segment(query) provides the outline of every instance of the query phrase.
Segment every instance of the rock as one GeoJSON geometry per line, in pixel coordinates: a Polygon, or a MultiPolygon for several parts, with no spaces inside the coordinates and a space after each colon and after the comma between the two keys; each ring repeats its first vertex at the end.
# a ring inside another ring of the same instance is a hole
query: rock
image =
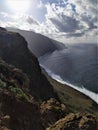
{"type": "Polygon", "coordinates": [[[48,130],[97,130],[97,126],[96,117],[90,114],[77,113],[77,114],[72,113],[59,120],[53,125],[49,128],[46,129],[48,130]]]}
{"type": "Polygon", "coordinates": [[[43,124],[43,125],[45,128],[48,127],[54,123],[59,119],[65,115],[66,115],[66,108],[64,104],[59,104],[61,103],[56,100],[57,99],[52,98],[51,99],[47,101],[42,103],[40,107],[41,111],[40,109],[41,113],[41,116],[43,124]]]}
{"type": "Polygon", "coordinates": [[[0,127],[0,130],[11,130],[6,127],[0,127]]]}
{"type": "Polygon", "coordinates": [[[10,117],[11,116],[7,115],[3,117],[2,120],[2,124],[7,127],[9,127],[10,123],[10,117]]]}

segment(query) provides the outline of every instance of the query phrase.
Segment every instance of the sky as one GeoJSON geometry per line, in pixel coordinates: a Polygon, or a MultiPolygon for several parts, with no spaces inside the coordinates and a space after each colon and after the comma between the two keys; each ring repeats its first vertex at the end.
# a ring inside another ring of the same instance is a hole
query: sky
{"type": "Polygon", "coordinates": [[[64,43],[94,43],[98,42],[97,38],[98,36],[98,28],[97,30],[98,24],[98,0],[0,0],[0,26],[3,27],[11,27],[18,28],[24,30],[28,30],[40,33],[54,39],[64,43]]]}

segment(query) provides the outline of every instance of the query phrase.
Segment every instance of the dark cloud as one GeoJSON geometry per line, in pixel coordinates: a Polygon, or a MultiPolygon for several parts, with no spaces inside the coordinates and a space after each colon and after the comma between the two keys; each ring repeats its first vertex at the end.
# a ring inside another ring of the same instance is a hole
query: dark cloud
{"type": "Polygon", "coordinates": [[[66,38],[71,37],[80,37],[84,35],[85,33],[86,32],[82,32],[78,33],[70,33],[66,35],[68,37],[66,38]]]}
{"type": "Polygon", "coordinates": [[[66,33],[71,32],[75,32],[75,31],[80,29],[81,28],[79,24],[79,21],[75,19],[72,17],[66,16],[62,14],[59,19],[54,18],[50,18],[51,22],[58,28],[60,32],[68,32],[66,33]]]}
{"type": "Polygon", "coordinates": [[[98,19],[94,18],[90,17],[92,16],[82,15],[81,17],[82,21],[83,21],[87,24],[89,29],[94,29],[98,27],[96,26],[95,23],[97,20],[98,19]]]}
{"type": "Polygon", "coordinates": [[[89,0],[90,3],[97,5],[98,3],[97,4],[98,1],[96,0],[89,0]]]}

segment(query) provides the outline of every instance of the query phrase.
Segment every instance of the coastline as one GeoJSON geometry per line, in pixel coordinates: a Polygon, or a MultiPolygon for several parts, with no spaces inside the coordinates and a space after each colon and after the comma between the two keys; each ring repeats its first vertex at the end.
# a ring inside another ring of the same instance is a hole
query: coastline
{"type": "Polygon", "coordinates": [[[45,70],[50,77],[55,80],[61,83],[62,84],[66,85],[82,93],[90,98],[95,102],[98,104],[98,94],[95,93],[88,90],[83,87],[79,87],[72,84],[68,82],[63,80],[60,76],[53,73],[41,64],[40,65],[44,70],[45,68],[45,70]]]}

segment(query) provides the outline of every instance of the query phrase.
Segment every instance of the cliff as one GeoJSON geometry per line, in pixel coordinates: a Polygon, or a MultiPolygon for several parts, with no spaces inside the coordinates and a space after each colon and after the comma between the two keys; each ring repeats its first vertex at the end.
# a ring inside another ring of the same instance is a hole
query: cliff
{"type": "Polygon", "coordinates": [[[98,105],[92,101],[92,100],[80,93],[71,89],[67,86],[64,88],[65,86],[51,79],[47,76],[47,78],[44,76],[41,70],[37,59],[28,49],[27,43],[24,38],[17,33],[15,33],[9,32],[2,28],[0,28],[0,57],[4,59],[4,62],[1,58],[0,61],[0,130],[62,130],[60,129],[69,130],[92,130],[92,129],[96,130],[98,129],[98,125],[96,116],[97,116],[98,105]],[[55,90],[57,92],[58,96],[54,93],[55,90]],[[50,80],[50,81],[52,85],[51,86],[48,80],[50,80]],[[51,97],[57,97],[57,99],[53,98],[51,97]],[[57,101],[58,97],[60,101],[57,101]],[[42,103],[42,100],[46,100],[44,101],[42,103]]]}
{"type": "Polygon", "coordinates": [[[28,47],[31,51],[32,52],[37,56],[38,59],[39,57],[45,55],[46,53],[50,53],[55,51],[56,50],[60,50],[66,48],[64,44],[63,46],[63,44],[59,42],[49,38],[41,34],[33,32],[34,31],[19,30],[21,29],[11,28],[7,28],[7,30],[14,32],[18,32],[20,34],[25,38],[28,43],[28,47]]]}
{"type": "Polygon", "coordinates": [[[55,97],[56,95],[52,87],[46,78],[42,73],[37,59],[33,54],[29,51],[27,43],[23,37],[20,34],[16,33],[9,32],[5,30],[1,29],[0,30],[0,57],[6,61],[8,63],[14,65],[18,68],[19,68],[25,73],[26,73],[30,81],[30,87],[29,89],[31,94],[35,97],[40,100],[45,100],[50,98],[51,97],[55,97]]]}

